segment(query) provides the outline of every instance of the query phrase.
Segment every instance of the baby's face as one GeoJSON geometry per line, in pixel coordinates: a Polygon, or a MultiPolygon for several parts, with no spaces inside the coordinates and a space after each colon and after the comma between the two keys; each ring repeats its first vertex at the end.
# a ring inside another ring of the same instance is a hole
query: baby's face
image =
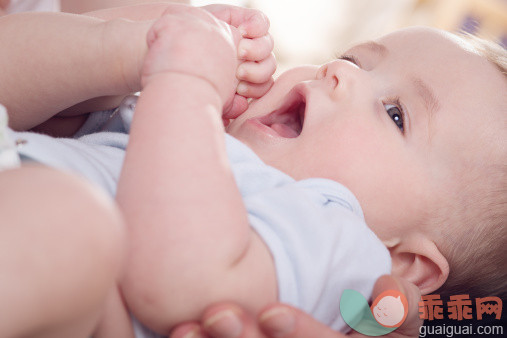
{"type": "Polygon", "coordinates": [[[348,50],[343,58],[328,63],[320,67],[307,66],[290,70],[279,77],[270,91],[262,98],[252,103],[248,111],[231,123],[226,131],[248,145],[267,163],[298,179],[317,177],[333,179],[347,186],[357,197],[362,206],[367,222],[382,240],[390,240],[406,231],[417,231],[417,225],[445,199],[453,198],[448,193],[453,183],[459,183],[457,170],[471,157],[486,160],[491,152],[485,151],[498,135],[495,126],[499,124],[500,112],[503,108],[499,93],[506,90],[505,80],[497,69],[483,58],[469,51],[447,33],[427,28],[411,28],[387,35],[376,41],[356,46],[348,50]]]}

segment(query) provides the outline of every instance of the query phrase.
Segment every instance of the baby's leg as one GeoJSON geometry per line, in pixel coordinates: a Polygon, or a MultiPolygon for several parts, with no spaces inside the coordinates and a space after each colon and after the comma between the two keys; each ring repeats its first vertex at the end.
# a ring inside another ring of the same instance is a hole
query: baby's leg
{"type": "Polygon", "coordinates": [[[29,166],[0,172],[0,273],[0,337],[89,337],[98,323],[107,295],[114,286],[122,264],[125,237],[122,219],[113,202],[100,192],[77,177],[41,166],[29,166]]]}
{"type": "Polygon", "coordinates": [[[93,338],[108,338],[113,337],[130,338],[134,338],[134,331],[131,318],[124,301],[122,298],[119,288],[117,287],[110,290],[99,324],[94,332],[93,338]]]}

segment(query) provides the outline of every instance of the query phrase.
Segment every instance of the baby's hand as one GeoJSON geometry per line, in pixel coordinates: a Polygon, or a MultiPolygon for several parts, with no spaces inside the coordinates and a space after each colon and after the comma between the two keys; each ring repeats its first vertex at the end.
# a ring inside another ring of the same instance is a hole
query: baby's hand
{"type": "Polygon", "coordinates": [[[201,9],[192,7],[180,7],[180,10],[171,9],[165,12],[163,16],[154,23],[147,36],[148,50],[143,66],[141,81],[143,89],[154,79],[164,75],[174,73],[188,75],[207,81],[216,91],[222,100],[224,107],[231,105],[233,95],[235,87],[235,76],[237,65],[237,44],[240,38],[239,31],[233,31],[229,25],[215,18],[207,12],[201,9]]]}
{"type": "Polygon", "coordinates": [[[269,26],[269,20],[263,13],[255,9],[250,9],[228,5],[210,5],[201,7],[211,13],[216,17],[234,27],[240,30],[242,36],[238,46],[238,56],[239,62],[236,74],[237,80],[236,94],[232,103],[224,112],[224,118],[228,119],[237,117],[248,108],[247,98],[257,98],[263,96],[270,88],[273,82],[272,76],[276,69],[276,62],[272,52],[273,46],[273,40],[271,36],[268,32],[269,26]]]}

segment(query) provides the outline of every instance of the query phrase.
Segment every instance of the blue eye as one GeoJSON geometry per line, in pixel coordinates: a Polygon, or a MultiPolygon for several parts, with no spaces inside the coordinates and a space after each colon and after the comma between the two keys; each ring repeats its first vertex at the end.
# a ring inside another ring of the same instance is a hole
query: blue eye
{"type": "Polygon", "coordinates": [[[396,125],[401,131],[402,133],[404,130],[404,120],[403,115],[404,115],[402,110],[399,106],[391,104],[384,104],[387,113],[396,125]]]}

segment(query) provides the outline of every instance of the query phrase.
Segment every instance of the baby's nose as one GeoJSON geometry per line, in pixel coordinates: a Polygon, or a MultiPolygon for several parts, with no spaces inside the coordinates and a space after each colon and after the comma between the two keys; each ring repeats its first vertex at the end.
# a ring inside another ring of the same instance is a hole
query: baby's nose
{"type": "Polygon", "coordinates": [[[319,80],[327,80],[331,85],[333,90],[334,89],[339,85],[339,80],[336,74],[330,68],[330,63],[326,63],[320,67],[317,73],[316,78],[319,80]]]}
{"type": "Polygon", "coordinates": [[[366,74],[354,63],[347,60],[338,59],[327,63],[321,66],[318,71],[316,76],[317,80],[325,81],[326,87],[331,88],[334,97],[343,97],[352,92],[358,83],[365,83],[369,81],[364,75],[366,74]]]}

